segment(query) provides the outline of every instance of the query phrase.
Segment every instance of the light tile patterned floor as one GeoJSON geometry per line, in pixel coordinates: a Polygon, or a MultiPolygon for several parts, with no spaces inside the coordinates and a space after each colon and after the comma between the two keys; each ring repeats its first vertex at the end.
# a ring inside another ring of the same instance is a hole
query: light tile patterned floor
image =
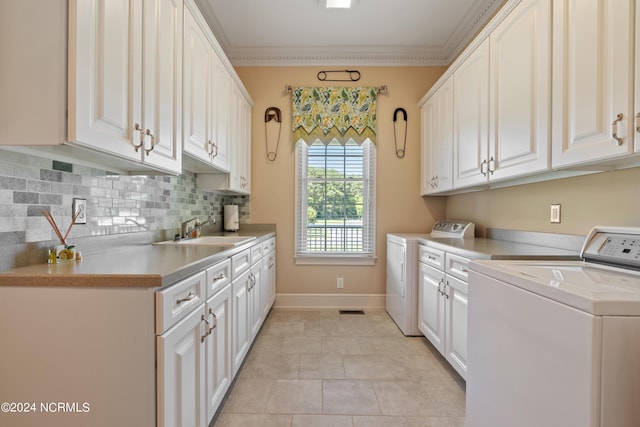
{"type": "Polygon", "coordinates": [[[333,427],[463,427],[465,412],[465,383],[424,337],[404,337],[384,310],[367,311],[365,315],[340,315],[337,310],[316,310],[300,311],[272,309],[215,420],[215,427],[257,426],[310,427],[322,426],[333,427]]]}

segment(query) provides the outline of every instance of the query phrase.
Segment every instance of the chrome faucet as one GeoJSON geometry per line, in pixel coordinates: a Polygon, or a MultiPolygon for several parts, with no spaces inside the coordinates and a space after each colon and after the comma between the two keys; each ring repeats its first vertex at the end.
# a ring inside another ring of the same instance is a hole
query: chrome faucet
{"type": "Polygon", "coordinates": [[[196,220],[198,218],[196,217],[195,217],[181,223],[181,238],[187,238],[189,237],[189,233],[188,224],[191,222],[196,220]]]}

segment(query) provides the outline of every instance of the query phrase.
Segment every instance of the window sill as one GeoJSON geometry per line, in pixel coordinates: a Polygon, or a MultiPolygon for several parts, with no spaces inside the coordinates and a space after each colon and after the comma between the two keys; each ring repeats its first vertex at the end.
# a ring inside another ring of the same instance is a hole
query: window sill
{"type": "Polygon", "coordinates": [[[359,265],[364,266],[371,265],[375,265],[377,257],[373,256],[343,255],[302,255],[300,256],[295,256],[294,259],[296,265],[359,265]]]}

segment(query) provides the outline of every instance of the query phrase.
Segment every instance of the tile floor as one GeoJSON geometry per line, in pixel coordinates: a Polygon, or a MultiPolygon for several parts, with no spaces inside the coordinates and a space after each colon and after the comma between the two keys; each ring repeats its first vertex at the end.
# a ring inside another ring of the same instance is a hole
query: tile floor
{"type": "Polygon", "coordinates": [[[365,315],[340,315],[337,310],[316,310],[300,311],[273,309],[264,324],[214,422],[215,427],[239,426],[336,427],[413,427],[417,426],[440,427],[463,427],[465,412],[465,383],[424,337],[405,337],[384,310],[367,311],[365,315]]]}

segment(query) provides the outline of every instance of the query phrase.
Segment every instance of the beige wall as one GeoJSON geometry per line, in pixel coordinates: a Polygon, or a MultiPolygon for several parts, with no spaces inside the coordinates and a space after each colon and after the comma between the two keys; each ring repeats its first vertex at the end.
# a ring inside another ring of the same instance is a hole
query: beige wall
{"type": "Polygon", "coordinates": [[[640,168],[625,170],[601,173],[540,183],[459,195],[449,196],[446,203],[446,218],[451,219],[465,219],[473,221],[478,225],[477,233],[483,235],[486,227],[491,227],[568,234],[586,235],[594,225],[640,226],[640,168]],[[561,203],[561,224],[553,224],[549,222],[551,203],[561,203]]]}
{"type": "Polygon", "coordinates": [[[344,293],[381,294],[385,293],[386,255],[386,232],[428,232],[435,220],[444,218],[444,198],[420,198],[420,118],[418,101],[444,71],[445,67],[357,67],[362,77],[358,83],[325,83],[317,81],[316,74],[323,69],[342,69],[333,67],[238,67],[237,71],[254,101],[252,129],[252,170],[251,223],[275,223],[277,227],[277,249],[278,293],[344,293]],[[294,151],[291,133],[291,97],[283,92],[285,85],[300,86],[326,86],[331,85],[389,86],[388,94],[378,97],[378,119],[376,239],[377,262],[375,266],[295,266],[294,261],[294,151]],[[282,133],[276,161],[271,162],[266,159],[264,111],[271,106],[280,108],[283,114],[282,133]],[[408,129],[406,157],[400,160],[395,156],[393,134],[393,111],[400,106],[408,113],[408,129]],[[344,289],[336,289],[336,277],[345,277],[344,289]]]}

